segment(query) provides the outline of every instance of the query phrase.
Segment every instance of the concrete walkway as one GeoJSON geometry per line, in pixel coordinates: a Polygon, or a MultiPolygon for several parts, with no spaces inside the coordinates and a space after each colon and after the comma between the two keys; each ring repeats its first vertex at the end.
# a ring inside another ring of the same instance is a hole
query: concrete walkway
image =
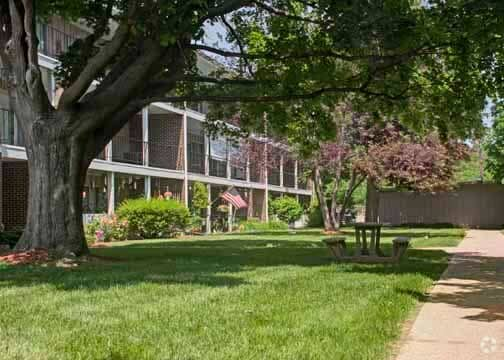
{"type": "Polygon", "coordinates": [[[498,231],[470,230],[466,237],[458,247],[450,252],[455,253],[450,265],[434,288],[427,302],[422,307],[409,333],[401,346],[397,360],[445,360],[504,359],[504,236],[498,231]]]}

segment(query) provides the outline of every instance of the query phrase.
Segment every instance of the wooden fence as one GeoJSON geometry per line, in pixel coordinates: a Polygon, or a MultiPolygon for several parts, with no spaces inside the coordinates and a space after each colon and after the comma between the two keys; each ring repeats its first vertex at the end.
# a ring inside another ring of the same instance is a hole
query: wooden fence
{"type": "Polygon", "coordinates": [[[378,201],[378,214],[380,222],[389,223],[393,225],[416,224],[448,224],[476,228],[502,228],[504,224],[504,185],[494,184],[463,184],[453,191],[434,193],[421,193],[390,191],[381,191],[377,193],[378,201]]]}

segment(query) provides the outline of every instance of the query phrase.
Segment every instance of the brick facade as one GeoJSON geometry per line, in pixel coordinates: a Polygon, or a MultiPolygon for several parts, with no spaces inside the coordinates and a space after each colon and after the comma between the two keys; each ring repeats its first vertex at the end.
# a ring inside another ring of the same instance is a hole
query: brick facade
{"type": "Polygon", "coordinates": [[[26,221],[28,198],[28,167],[26,161],[3,161],[2,164],[2,213],[3,217],[2,220],[6,231],[7,230],[17,230],[22,229],[25,225],[26,221]]]}

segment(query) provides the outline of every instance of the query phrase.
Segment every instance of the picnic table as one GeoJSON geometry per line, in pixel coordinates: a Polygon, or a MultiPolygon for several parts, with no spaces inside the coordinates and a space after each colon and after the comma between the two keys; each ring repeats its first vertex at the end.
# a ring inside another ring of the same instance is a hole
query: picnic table
{"type": "Polygon", "coordinates": [[[380,248],[380,242],[382,223],[370,222],[363,222],[361,223],[355,223],[354,228],[355,228],[356,248],[355,252],[358,256],[362,255],[379,256],[383,256],[383,253],[380,248]],[[369,246],[368,248],[367,234],[368,230],[370,233],[369,242],[369,246]]]}
{"type": "Polygon", "coordinates": [[[328,247],[335,258],[344,261],[352,261],[368,263],[398,263],[405,255],[410,243],[410,238],[406,237],[396,237],[392,242],[392,254],[386,257],[381,250],[380,246],[381,234],[381,228],[386,225],[382,223],[367,222],[354,224],[355,228],[356,247],[353,256],[347,254],[346,238],[342,236],[327,238],[322,240],[328,247]],[[369,247],[368,244],[368,236],[367,232],[369,232],[369,247]]]}

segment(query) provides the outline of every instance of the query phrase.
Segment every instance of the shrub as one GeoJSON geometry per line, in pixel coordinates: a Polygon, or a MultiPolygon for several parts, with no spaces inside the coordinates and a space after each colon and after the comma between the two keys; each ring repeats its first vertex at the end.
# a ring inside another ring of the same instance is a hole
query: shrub
{"type": "Polygon", "coordinates": [[[238,228],[240,232],[255,231],[283,230],[288,230],[288,225],[284,222],[276,220],[271,221],[267,222],[263,222],[258,219],[251,219],[249,220],[240,222],[238,228]]]}
{"type": "Polygon", "coordinates": [[[128,221],[130,233],[135,237],[146,238],[153,238],[172,237],[175,233],[185,231],[190,224],[191,217],[188,209],[180,203],[174,200],[168,199],[164,200],[158,199],[153,199],[149,200],[143,199],[130,199],[121,204],[117,212],[119,218],[124,219],[128,221]]]}
{"type": "Polygon", "coordinates": [[[194,209],[195,210],[197,215],[200,215],[202,211],[206,209],[209,204],[208,199],[208,193],[206,185],[200,182],[195,182],[193,185],[193,195],[191,205],[194,209]]]}
{"type": "Polygon", "coordinates": [[[288,196],[284,196],[273,200],[271,204],[273,213],[277,216],[279,220],[283,221],[290,224],[300,219],[303,213],[303,208],[296,199],[288,196]]]}
{"type": "Polygon", "coordinates": [[[322,214],[320,208],[321,207],[318,204],[310,206],[310,207],[308,211],[308,222],[307,226],[310,227],[317,228],[322,227],[324,226],[322,214]]]}
{"type": "Polygon", "coordinates": [[[105,216],[96,218],[90,223],[86,227],[86,234],[88,238],[91,238],[98,242],[122,241],[127,239],[128,235],[128,228],[129,228],[127,220],[120,220],[115,216],[105,216]]]}

